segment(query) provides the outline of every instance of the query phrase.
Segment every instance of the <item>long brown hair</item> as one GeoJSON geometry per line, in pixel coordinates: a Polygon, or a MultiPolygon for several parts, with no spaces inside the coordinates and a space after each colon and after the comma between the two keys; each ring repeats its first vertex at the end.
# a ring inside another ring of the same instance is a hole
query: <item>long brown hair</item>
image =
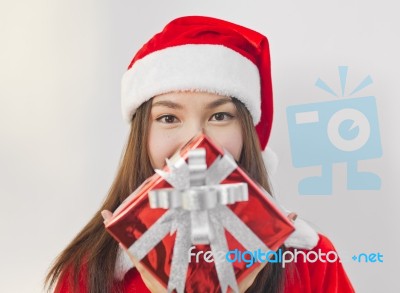
{"type": "MultiPolygon", "coordinates": [[[[118,243],[106,232],[100,212],[104,210],[114,211],[129,194],[133,192],[143,181],[154,173],[149,158],[147,143],[148,143],[148,127],[152,101],[148,100],[139,107],[132,119],[130,134],[114,181],[103,204],[90,221],[55,260],[48,273],[45,280],[45,286],[49,289],[53,288],[59,278],[68,272],[68,278],[72,288],[78,288],[79,275],[84,266],[87,271],[87,287],[89,292],[104,293],[111,292],[114,281],[114,271],[118,250],[118,243]]],[[[241,124],[244,142],[239,164],[255,180],[270,193],[270,187],[266,170],[261,155],[258,139],[252,121],[251,115],[242,103],[238,100],[233,98],[241,124]]],[[[279,293],[283,281],[283,272],[279,265],[268,264],[258,275],[254,283],[246,292],[262,292],[279,293]]]]}

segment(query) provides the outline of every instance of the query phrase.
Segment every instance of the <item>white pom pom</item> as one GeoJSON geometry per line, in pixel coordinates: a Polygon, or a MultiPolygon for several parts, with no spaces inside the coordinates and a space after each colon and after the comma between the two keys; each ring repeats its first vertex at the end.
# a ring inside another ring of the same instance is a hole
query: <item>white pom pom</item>
{"type": "Polygon", "coordinates": [[[269,147],[268,147],[263,151],[262,152],[262,156],[267,170],[270,175],[276,173],[279,164],[279,160],[277,154],[269,147]]]}

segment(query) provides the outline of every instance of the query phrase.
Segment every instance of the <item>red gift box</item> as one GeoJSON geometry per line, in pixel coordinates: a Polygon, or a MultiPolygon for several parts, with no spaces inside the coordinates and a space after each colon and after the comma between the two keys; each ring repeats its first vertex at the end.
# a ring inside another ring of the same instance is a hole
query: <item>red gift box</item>
{"type": "MultiPolygon", "coordinates": [[[[293,226],[287,218],[259,185],[251,180],[247,174],[239,166],[220,183],[225,184],[243,182],[248,184],[248,200],[231,204],[226,206],[271,250],[277,250],[294,230],[293,226]]],[[[165,214],[167,210],[160,208],[150,208],[148,192],[155,190],[172,187],[163,177],[156,173],[150,177],[136,190],[114,211],[113,216],[107,223],[106,230],[119,242],[128,249],[165,214]]],[[[208,262],[204,260],[204,255],[207,251],[211,251],[210,245],[197,245],[191,251],[192,257],[186,256],[189,262],[186,278],[185,292],[220,292],[221,288],[214,262],[208,262]]],[[[171,263],[175,243],[176,233],[168,233],[159,243],[155,245],[140,262],[167,288],[171,269],[171,263]]],[[[224,156],[224,152],[202,133],[186,144],[170,161],[174,162],[177,157],[187,160],[190,150],[203,148],[206,152],[206,163],[208,168],[218,157],[224,156]]],[[[256,262],[250,267],[243,261],[237,261],[232,263],[236,279],[238,283],[261,263],[256,262]]],[[[247,251],[237,239],[225,230],[225,237],[230,251],[234,250],[242,252],[247,251]]],[[[165,167],[164,172],[170,172],[169,168],[165,167]]]]}

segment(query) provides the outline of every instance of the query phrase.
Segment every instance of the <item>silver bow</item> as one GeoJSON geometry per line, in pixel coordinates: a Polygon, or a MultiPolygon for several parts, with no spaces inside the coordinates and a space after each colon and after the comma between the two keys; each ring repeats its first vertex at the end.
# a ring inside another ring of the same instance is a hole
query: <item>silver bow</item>
{"type": "Polygon", "coordinates": [[[228,247],[224,232],[224,228],[239,241],[246,250],[253,251],[258,249],[267,250],[266,245],[225,205],[248,200],[247,183],[219,184],[237,168],[237,164],[231,156],[226,152],[222,158],[218,157],[208,169],[205,161],[206,149],[196,149],[188,152],[188,165],[183,158],[179,158],[174,164],[167,160],[170,172],[155,170],[158,174],[166,180],[173,188],[167,188],[149,191],[149,199],[151,208],[161,208],[168,209],[136,242],[129,247],[129,251],[139,260],[143,259],[167,234],[176,232],[176,236],[172,259],[170,276],[168,284],[168,293],[175,289],[178,293],[184,292],[188,263],[188,254],[192,244],[209,244],[214,257],[215,265],[222,292],[227,292],[228,286],[235,292],[239,291],[232,264],[216,256],[217,252],[228,253],[228,247]]]}

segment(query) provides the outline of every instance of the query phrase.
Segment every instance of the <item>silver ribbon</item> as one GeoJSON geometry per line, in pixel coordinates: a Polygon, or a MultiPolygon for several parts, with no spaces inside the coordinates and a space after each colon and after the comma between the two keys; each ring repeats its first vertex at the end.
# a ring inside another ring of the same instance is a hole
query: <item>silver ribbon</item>
{"type": "Polygon", "coordinates": [[[239,292],[232,264],[216,256],[217,252],[228,253],[228,247],[224,232],[224,228],[239,241],[246,250],[253,251],[258,249],[269,250],[263,242],[226,205],[248,200],[247,183],[219,184],[225,179],[237,168],[237,164],[227,151],[222,158],[218,157],[207,170],[205,149],[197,149],[189,151],[188,165],[183,158],[179,158],[175,163],[167,162],[170,172],[159,170],[155,171],[174,188],[157,189],[149,192],[149,200],[151,208],[158,208],[169,209],[144,234],[129,247],[129,251],[139,260],[143,259],[168,233],[173,234],[176,230],[176,236],[172,259],[170,276],[168,284],[168,293],[175,289],[178,293],[184,292],[188,263],[188,254],[192,244],[209,244],[214,257],[215,265],[222,292],[227,292],[229,287],[235,292],[239,292]]]}

